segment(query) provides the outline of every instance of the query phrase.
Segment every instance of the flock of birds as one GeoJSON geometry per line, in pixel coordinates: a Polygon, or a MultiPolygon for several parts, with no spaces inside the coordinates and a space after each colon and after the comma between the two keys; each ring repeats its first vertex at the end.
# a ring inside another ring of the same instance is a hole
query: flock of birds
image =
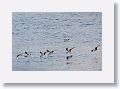
{"type": "MultiPolygon", "coordinates": [[[[69,48],[67,46],[66,50],[66,54],[69,54],[66,56],[67,64],[70,64],[69,59],[71,59],[73,56],[71,53],[74,48],[75,50],[75,47],[69,48]]],[[[39,53],[40,57],[39,55],[40,58],[44,56],[48,56],[47,57],[54,53],[56,50],[48,50],[47,48],[47,50],[43,52],[41,50],[39,53]]],[[[21,57],[19,56],[27,57],[31,56],[32,58],[32,52],[23,52],[25,53],[21,53],[17,55],[17,58],[21,57]]],[[[97,51],[99,46],[101,45],[99,45],[97,46],[93,49],[92,48],[91,52],[97,51]]]]}

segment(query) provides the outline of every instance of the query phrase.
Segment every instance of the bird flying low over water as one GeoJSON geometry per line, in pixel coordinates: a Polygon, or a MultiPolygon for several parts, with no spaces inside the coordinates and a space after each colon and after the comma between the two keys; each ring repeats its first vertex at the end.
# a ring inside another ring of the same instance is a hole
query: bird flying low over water
{"type": "Polygon", "coordinates": [[[20,56],[22,56],[27,57],[31,55],[31,53],[25,52],[20,54],[19,55],[18,53],[17,58],[20,56]]]}
{"type": "Polygon", "coordinates": [[[96,46],[93,50],[92,48],[91,52],[96,51],[97,51],[97,50],[100,45],[96,46]]]}
{"type": "Polygon", "coordinates": [[[31,53],[25,52],[24,58],[25,57],[27,57],[31,55],[31,53]]]}
{"type": "Polygon", "coordinates": [[[64,39],[64,42],[67,42],[71,39],[64,39]]]}
{"type": "Polygon", "coordinates": [[[73,55],[69,55],[71,56],[67,56],[66,58],[68,61],[68,59],[73,57],[73,55]]]}
{"type": "Polygon", "coordinates": [[[53,52],[54,54],[54,51],[50,51],[48,55],[52,54],[53,52]]]}
{"type": "Polygon", "coordinates": [[[66,54],[71,52],[75,47],[74,47],[70,49],[66,48],[66,52],[67,50],[66,54]]]}
{"type": "Polygon", "coordinates": [[[40,51],[41,56],[40,54],[40,58],[41,57],[44,55],[47,55],[45,54],[49,55],[55,52],[53,51],[47,50],[44,52],[42,52],[40,51]]]}
{"type": "Polygon", "coordinates": [[[46,51],[48,52],[48,56],[49,55],[55,52],[57,50],[51,50],[53,51],[47,50],[46,51]]]}
{"type": "Polygon", "coordinates": [[[41,53],[40,57],[41,57],[46,54],[44,51],[44,53],[40,51],[40,55],[41,53]]]}

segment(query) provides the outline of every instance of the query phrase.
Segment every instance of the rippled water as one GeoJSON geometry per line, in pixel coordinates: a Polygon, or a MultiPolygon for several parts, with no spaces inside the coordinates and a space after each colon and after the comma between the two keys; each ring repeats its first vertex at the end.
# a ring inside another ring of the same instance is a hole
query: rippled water
{"type": "Polygon", "coordinates": [[[102,13],[100,12],[13,12],[12,15],[12,70],[15,71],[101,71],[102,69],[102,49],[101,45],[102,41],[102,13]],[[71,52],[67,53],[65,52],[67,52],[66,48],[70,49],[72,48],[75,47],[71,52]],[[92,52],[90,51],[93,49],[99,45],[100,45],[96,51],[92,52]],[[49,54],[51,52],[46,52],[46,50],[54,51],[53,53],[49,54]],[[44,53],[45,51],[46,53],[47,54],[43,55],[40,52],[44,53]],[[67,59],[68,55],[70,57],[72,54],[72,57],[67,59]],[[27,52],[27,54],[24,53],[27,52]]]}

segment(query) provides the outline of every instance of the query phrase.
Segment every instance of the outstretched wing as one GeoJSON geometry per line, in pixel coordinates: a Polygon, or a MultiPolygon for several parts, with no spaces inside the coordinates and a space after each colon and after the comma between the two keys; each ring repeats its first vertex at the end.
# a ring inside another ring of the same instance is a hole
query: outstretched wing
{"type": "Polygon", "coordinates": [[[41,52],[40,50],[40,54],[44,54],[41,52]]]}
{"type": "Polygon", "coordinates": [[[51,51],[47,50],[45,51],[49,52],[51,51]]]}
{"type": "Polygon", "coordinates": [[[69,50],[70,51],[76,47],[74,47],[69,50]]]}

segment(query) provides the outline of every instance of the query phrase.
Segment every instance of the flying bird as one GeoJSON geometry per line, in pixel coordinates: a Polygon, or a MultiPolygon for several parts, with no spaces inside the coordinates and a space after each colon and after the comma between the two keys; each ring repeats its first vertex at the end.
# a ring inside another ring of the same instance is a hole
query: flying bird
{"type": "Polygon", "coordinates": [[[66,54],[71,52],[75,47],[74,47],[70,49],[66,48],[66,52],[67,50],[66,54]]]}
{"type": "Polygon", "coordinates": [[[25,52],[24,58],[25,57],[27,57],[31,55],[31,53],[25,52]]]}
{"type": "Polygon", "coordinates": [[[41,53],[40,57],[43,57],[41,56],[46,55],[40,51],[40,55],[41,53]]]}
{"type": "Polygon", "coordinates": [[[54,54],[54,51],[50,51],[48,55],[52,54],[53,52],[54,54]]]}
{"type": "Polygon", "coordinates": [[[73,55],[69,55],[71,56],[67,56],[66,58],[68,61],[68,59],[73,57],[73,55]]]}
{"type": "Polygon", "coordinates": [[[97,50],[100,45],[96,46],[93,50],[92,48],[91,52],[96,51],[97,51],[97,50]]]}

